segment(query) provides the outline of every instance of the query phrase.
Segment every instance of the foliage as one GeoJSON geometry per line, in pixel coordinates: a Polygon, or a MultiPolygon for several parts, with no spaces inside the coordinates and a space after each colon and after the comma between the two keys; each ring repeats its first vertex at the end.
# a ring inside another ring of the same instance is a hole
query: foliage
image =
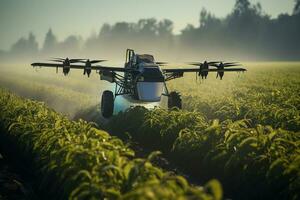
{"type": "Polygon", "coordinates": [[[144,199],[222,199],[222,192],[220,184],[216,181],[212,180],[203,188],[190,186],[184,178],[179,176],[175,176],[156,167],[151,164],[151,160],[157,153],[150,154],[148,159],[142,159],[134,158],[134,152],[119,140],[103,131],[92,128],[91,124],[81,120],[77,122],[72,121],[48,108],[42,103],[23,99],[4,90],[0,90],[0,127],[4,132],[1,133],[1,144],[8,143],[10,140],[18,149],[17,155],[31,161],[31,165],[36,172],[39,182],[40,189],[47,194],[47,198],[54,199],[144,199]]]}
{"type": "MultiPolygon", "coordinates": [[[[167,158],[173,161],[177,167],[184,168],[186,173],[192,176],[199,181],[204,181],[217,177],[223,184],[226,197],[241,199],[299,199],[298,193],[299,187],[299,138],[300,122],[299,111],[300,100],[299,63],[245,63],[248,72],[244,75],[226,74],[225,79],[221,81],[215,80],[211,73],[206,81],[195,81],[194,74],[168,83],[170,90],[177,90],[181,92],[183,100],[183,111],[174,110],[170,111],[159,109],[148,111],[141,107],[126,111],[114,117],[106,127],[99,119],[100,111],[94,106],[88,109],[87,104],[93,104],[88,99],[96,95],[95,90],[88,90],[93,86],[94,78],[88,82],[71,79],[61,79],[50,77],[31,77],[30,81],[21,81],[22,77],[27,80],[30,76],[22,73],[10,79],[1,75],[0,84],[24,95],[17,88],[22,85],[28,96],[36,97],[39,92],[45,94],[38,99],[47,101],[47,97],[57,98],[62,102],[73,102],[76,107],[83,110],[76,117],[97,122],[111,133],[123,139],[131,139],[140,143],[142,147],[162,151],[167,158]],[[39,89],[47,86],[52,88],[43,92],[39,89]]],[[[157,194],[161,191],[157,189],[157,194]]],[[[51,106],[58,107],[53,104],[51,106]]]]}
{"type": "Polygon", "coordinates": [[[255,67],[249,66],[247,75],[240,77],[229,76],[217,85],[210,80],[200,86],[189,78],[190,85],[186,84],[186,80],[175,81],[168,86],[182,92],[184,111],[173,110],[169,111],[160,109],[148,110],[138,107],[126,111],[114,117],[108,125],[108,131],[117,135],[124,133],[129,134],[132,138],[148,148],[161,150],[178,165],[201,180],[207,180],[213,177],[218,178],[224,184],[225,196],[240,199],[300,199],[297,192],[300,188],[300,138],[299,134],[300,126],[300,106],[299,69],[297,64],[280,64],[274,64],[263,66],[259,65],[255,67]]]}

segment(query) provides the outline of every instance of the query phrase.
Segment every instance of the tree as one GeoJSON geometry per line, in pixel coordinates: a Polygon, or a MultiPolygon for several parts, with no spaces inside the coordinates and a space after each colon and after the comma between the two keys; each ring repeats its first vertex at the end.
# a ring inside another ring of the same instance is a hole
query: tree
{"type": "Polygon", "coordinates": [[[295,0],[296,4],[295,2],[294,13],[295,15],[300,14],[300,0],[295,0]]]}
{"type": "Polygon", "coordinates": [[[109,24],[105,23],[106,24],[103,24],[99,33],[99,37],[98,35],[99,39],[100,37],[104,37],[105,38],[110,36],[111,30],[111,26],[109,24]]]}
{"type": "Polygon", "coordinates": [[[73,35],[68,36],[61,44],[60,42],[60,45],[61,49],[65,52],[75,53],[79,51],[80,47],[80,38],[73,35]]]}
{"type": "Polygon", "coordinates": [[[200,13],[200,27],[198,28],[207,28],[218,29],[218,28],[221,24],[221,20],[217,18],[206,10],[207,9],[203,8],[200,13]]]}
{"type": "Polygon", "coordinates": [[[34,34],[30,32],[28,38],[28,51],[29,49],[31,53],[37,53],[38,51],[38,43],[37,43],[35,35],[32,35],[34,34]]]}
{"type": "Polygon", "coordinates": [[[237,0],[234,7],[234,11],[235,11],[239,13],[243,13],[247,12],[250,8],[250,4],[251,5],[249,1],[250,0],[237,0]]]}
{"type": "Polygon", "coordinates": [[[11,50],[11,51],[13,54],[24,55],[32,55],[38,52],[38,44],[34,35],[30,32],[27,39],[23,37],[19,39],[16,43],[12,45],[11,50]]]}
{"type": "Polygon", "coordinates": [[[165,19],[164,20],[159,22],[158,25],[157,30],[159,38],[160,37],[164,37],[162,38],[169,37],[172,35],[173,27],[173,22],[171,20],[165,19]]]}
{"type": "Polygon", "coordinates": [[[155,37],[155,36],[157,32],[157,20],[153,18],[149,18],[151,19],[142,19],[138,21],[137,26],[140,36],[142,36],[150,39],[151,38],[155,37]]]}
{"type": "Polygon", "coordinates": [[[56,48],[58,43],[56,37],[53,33],[51,28],[50,28],[47,33],[45,37],[43,48],[43,50],[45,53],[49,53],[53,52],[56,48]]]}
{"type": "Polygon", "coordinates": [[[23,37],[21,38],[17,41],[17,42],[12,45],[11,50],[12,53],[17,54],[21,53],[26,51],[27,42],[25,38],[23,37]]]}
{"type": "Polygon", "coordinates": [[[125,22],[119,22],[117,23],[113,26],[111,30],[111,34],[116,37],[122,38],[123,37],[128,37],[130,35],[131,31],[131,27],[129,23],[125,22]]]}

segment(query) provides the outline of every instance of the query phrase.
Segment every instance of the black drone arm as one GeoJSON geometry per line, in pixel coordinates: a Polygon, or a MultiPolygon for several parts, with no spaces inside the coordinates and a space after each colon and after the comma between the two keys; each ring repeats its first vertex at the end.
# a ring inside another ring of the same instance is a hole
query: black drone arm
{"type": "MultiPolygon", "coordinates": [[[[68,66],[63,65],[65,64],[57,63],[32,63],[31,66],[36,67],[48,67],[59,68],[70,67],[70,69],[84,69],[87,67],[84,65],[78,65],[72,64],[68,66]]],[[[129,70],[122,67],[112,67],[97,65],[93,66],[91,66],[92,71],[93,70],[103,71],[107,71],[124,72],[129,70]]]]}
{"type": "Polygon", "coordinates": [[[109,71],[122,72],[132,71],[131,69],[127,69],[123,67],[116,67],[102,66],[98,65],[96,66],[92,66],[91,68],[95,70],[105,71],[109,71]]]}
{"type": "Polygon", "coordinates": [[[209,70],[205,69],[204,69],[200,71],[207,72],[205,71],[212,72],[243,72],[247,71],[246,69],[242,68],[227,68],[225,69],[207,69],[209,70]]]}
{"type": "Polygon", "coordinates": [[[199,73],[199,76],[201,73],[210,72],[217,72],[218,74],[224,72],[242,72],[247,71],[246,69],[242,68],[233,68],[217,69],[219,68],[213,69],[209,69],[191,68],[178,68],[176,69],[164,69],[162,70],[164,73],[166,77],[166,79],[164,80],[168,81],[174,79],[183,77],[184,73],[189,72],[199,73]]]}
{"type": "Polygon", "coordinates": [[[193,72],[226,72],[224,71],[228,72],[232,72],[247,71],[246,69],[242,68],[234,68],[218,69],[207,69],[191,68],[178,68],[176,69],[163,69],[163,72],[166,73],[176,73],[193,72]]]}
{"type": "Polygon", "coordinates": [[[199,72],[200,69],[198,68],[178,68],[176,69],[163,69],[162,71],[165,73],[177,73],[192,72],[199,72]]]}
{"type": "Polygon", "coordinates": [[[32,63],[31,66],[36,67],[62,67],[65,65],[58,63],[54,63],[56,64],[52,63],[32,63]]]}

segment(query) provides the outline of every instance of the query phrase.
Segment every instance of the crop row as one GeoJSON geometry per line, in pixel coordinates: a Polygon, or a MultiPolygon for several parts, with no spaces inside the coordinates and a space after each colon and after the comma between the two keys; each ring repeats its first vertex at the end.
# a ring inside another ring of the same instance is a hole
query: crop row
{"type": "Polygon", "coordinates": [[[59,86],[43,82],[44,81],[39,81],[27,79],[22,79],[25,77],[19,76],[6,76],[2,75],[0,81],[0,85],[14,92],[23,97],[31,99],[45,102],[49,106],[53,108],[57,111],[62,113],[67,114],[71,117],[77,112],[82,109],[88,108],[89,106],[97,103],[98,98],[79,92],[63,87],[59,87],[59,86]]]}
{"type": "Polygon", "coordinates": [[[223,196],[218,182],[214,180],[210,181],[205,187],[198,187],[190,186],[186,180],[182,177],[173,175],[154,166],[150,162],[157,153],[151,153],[147,159],[142,159],[134,158],[134,152],[130,149],[118,139],[109,135],[105,132],[92,128],[91,124],[81,120],[77,122],[72,121],[48,108],[42,103],[23,99],[8,92],[0,89],[0,113],[1,143],[6,149],[14,147],[14,155],[29,164],[36,177],[39,188],[40,194],[45,194],[44,198],[57,199],[140,199],[219,199],[223,196]]]}
{"type": "MultiPolygon", "coordinates": [[[[175,111],[158,110],[148,111],[142,108],[137,108],[120,114],[112,119],[106,128],[121,139],[129,135],[134,140],[139,142],[143,147],[147,147],[153,150],[162,150],[166,156],[185,169],[187,173],[194,175],[199,180],[208,180],[216,177],[221,180],[225,188],[225,196],[245,199],[258,198],[270,198],[277,199],[284,198],[297,199],[300,182],[299,173],[299,139],[300,119],[299,115],[300,95],[299,69],[297,64],[284,65],[280,63],[267,66],[259,66],[249,69],[245,76],[227,75],[225,80],[217,82],[211,78],[202,83],[194,82],[194,76],[173,82],[169,85],[171,89],[178,89],[182,94],[185,111],[175,111]]],[[[84,106],[78,116],[90,120],[99,122],[100,111],[94,107],[88,109],[84,106]]],[[[57,91],[54,89],[46,91],[54,97],[57,91]]],[[[61,97],[65,96],[67,102],[69,95],[58,95],[61,97]]],[[[65,90],[66,94],[73,91],[65,90]]],[[[32,85],[31,90],[38,85],[32,85]]]]}
{"type": "Polygon", "coordinates": [[[296,131],[300,130],[300,78],[299,80],[300,72],[299,63],[273,63],[271,64],[262,64],[255,66],[250,65],[248,71],[245,75],[239,76],[233,74],[227,75],[225,79],[221,81],[217,81],[213,79],[205,80],[203,84],[195,83],[194,77],[187,78],[189,84],[186,84],[185,80],[174,81],[169,85],[171,89],[178,89],[182,94],[184,110],[200,112],[207,119],[211,120],[215,119],[226,120],[226,119],[237,120],[248,119],[253,126],[257,124],[270,125],[275,128],[282,128],[287,130],[296,131]]]}
{"type": "Polygon", "coordinates": [[[180,88],[183,97],[184,107],[187,111],[170,111],[158,109],[149,111],[143,108],[136,108],[129,110],[114,117],[107,126],[108,131],[125,139],[129,135],[131,139],[137,141],[143,146],[153,150],[161,150],[169,158],[200,180],[207,180],[213,177],[218,178],[224,186],[225,196],[241,199],[299,199],[300,181],[300,106],[300,87],[299,72],[298,67],[284,68],[276,67],[254,69],[244,77],[231,77],[218,85],[210,80],[206,84],[189,86],[178,81],[173,84],[170,88],[180,88]]]}
{"type": "Polygon", "coordinates": [[[148,111],[143,108],[136,107],[118,115],[108,125],[109,132],[124,138],[128,133],[133,140],[137,141],[143,146],[153,150],[158,149],[165,153],[168,157],[191,174],[196,176],[200,180],[207,180],[213,177],[218,178],[224,186],[226,196],[234,197],[240,199],[298,199],[300,184],[300,137],[299,133],[278,129],[274,129],[270,126],[257,125],[251,128],[249,121],[245,120],[234,121],[228,120],[224,121],[214,120],[208,123],[199,113],[193,112],[179,112],[175,110],[170,112],[160,109],[148,111]]]}

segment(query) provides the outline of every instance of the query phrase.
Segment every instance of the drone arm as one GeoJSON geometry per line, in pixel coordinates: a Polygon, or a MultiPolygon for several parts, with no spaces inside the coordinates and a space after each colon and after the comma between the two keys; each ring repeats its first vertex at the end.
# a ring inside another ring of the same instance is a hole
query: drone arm
{"type": "Polygon", "coordinates": [[[93,70],[106,71],[122,72],[126,72],[131,71],[131,69],[127,69],[123,67],[114,67],[104,66],[98,65],[96,66],[91,66],[91,67],[93,70]]]}
{"type": "MultiPolygon", "coordinates": [[[[104,70],[109,71],[122,72],[129,71],[129,69],[125,69],[124,67],[112,67],[97,65],[93,66],[91,66],[91,69],[94,70],[100,70],[98,71],[104,70]]],[[[36,67],[49,67],[62,68],[66,65],[59,63],[32,63],[31,66],[36,67]]],[[[71,64],[69,67],[72,69],[84,69],[87,67],[84,65],[77,65],[71,64]]]]}
{"type": "Polygon", "coordinates": [[[219,72],[224,71],[228,72],[239,71],[247,71],[246,69],[242,68],[234,68],[218,69],[207,69],[191,68],[179,68],[177,69],[163,69],[163,72],[166,73],[177,73],[194,72],[219,72]]]}
{"type": "MultiPolygon", "coordinates": [[[[36,67],[47,67],[62,68],[66,66],[64,64],[60,63],[32,63],[31,66],[36,67]]],[[[85,67],[85,65],[70,65],[65,67],[68,67],[75,69],[84,69],[85,67]]]]}
{"type": "Polygon", "coordinates": [[[32,63],[31,66],[36,67],[63,67],[63,64],[56,63],[58,64],[50,63],[32,63]]]}
{"type": "Polygon", "coordinates": [[[174,79],[183,77],[184,73],[185,72],[181,72],[179,71],[177,72],[167,72],[163,73],[165,74],[165,81],[173,80],[174,79]]]}
{"type": "Polygon", "coordinates": [[[166,73],[177,73],[192,72],[199,72],[199,68],[179,68],[175,69],[163,69],[163,72],[166,73]]]}
{"type": "Polygon", "coordinates": [[[213,72],[242,72],[247,71],[246,69],[242,68],[228,68],[224,69],[204,69],[201,71],[206,72],[204,71],[213,72]]]}
{"type": "MultiPolygon", "coordinates": [[[[173,80],[174,79],[183,77],[184,73],[189,72],[199,73],[203,72],[242,72],[247,71],[246,69],[242,68],[235,68],[217,69],[209,69],[191,68],[179,68],[175,69],[163,69],[163,71],[165,75],[165,81],[173,80]]],[[[218,75],[220,73],[216,74],[218,75]]]]}

